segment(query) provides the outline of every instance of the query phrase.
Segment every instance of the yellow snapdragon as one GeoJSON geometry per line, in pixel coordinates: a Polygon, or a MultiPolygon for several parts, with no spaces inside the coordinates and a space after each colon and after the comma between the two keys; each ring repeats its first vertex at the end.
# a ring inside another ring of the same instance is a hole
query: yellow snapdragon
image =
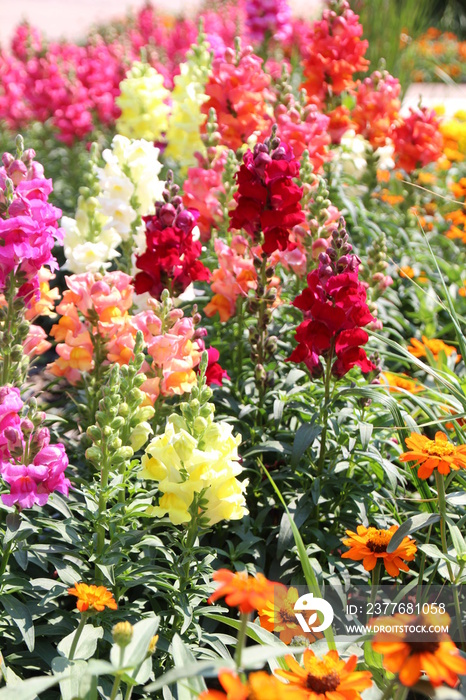
{"type": "Polygon", "coordinates": [[[224,422],[214,423],[212,415],[199,419],[190,425],[185,419],[173,413],[168,419],[164,433],[158,436],[150,442],[142,459],[142,469],[139,474],[140,478],[159,481],[158,490],[163,494],[157,506],[149,508],[148,513],[157,517],[168,516],[173,524],[177,525],[190,522],[192,518],[190,508],[196,496],[201,495],[202,515],[210,526],[222,520],[241,519],[247,512],[244,494],[247,482],[240,482],[236,477],[242,472],[237,449],[241,439],[239,435],[233,435],[232,427],[224,422]],[[193,427],[197,422],[199,432],[193,427]]]}
{"type": "Polygon", "coordinates": [[[129,138],[144,139],[151,141],[159,140],[163,132],[167,132],[169,108],[166,101],[170,94],[163,84],[163,76],[149,65],[137,61],[133,65],[120,85],[121,94],[115,99],[122,112],[116,123],[118,133],[129,138]]]}
{"type": "Polygon", "coordinates": [[[207,116],[201,113],[201,105],[209,99],[205,93],[205,87],[211,64],[211,56],[206,41],[201,41],[198,46],[193,47],[187,55],[187,61],[180,65],[180,74],[174,77],[175,86],[172,93],[172,111],[168,121],[167,140],[168,144],[164,155],[172,158],[185,169],[196,163],[194,152],[204,153],[205,148],[200,135],[200,129],[207,116]]]}

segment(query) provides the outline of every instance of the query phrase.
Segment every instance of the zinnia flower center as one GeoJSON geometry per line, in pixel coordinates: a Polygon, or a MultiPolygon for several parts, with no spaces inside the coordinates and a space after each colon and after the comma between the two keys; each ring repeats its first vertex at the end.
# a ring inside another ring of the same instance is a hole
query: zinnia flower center
{"type": "Polygon", "coordinates": [[[283,605],[280,609],[280,616],[283,622],[296,624],[296,617],[293,606],[290,601],[285,601],[283,605]]]}
{"type": "Polygon", "coordinates": [[[372,528],[369,528],[367,543],[369,550],[376,553],[386,552],[387,547],[392,537],[393,533],[388,530],[376,530],[372,528]]]}
{"type": "Polygon", "coordinates": [[[442,442],[434,440],[428,440],[425,444],[423,449],[430,455],[441,457],[452,455],[455,451],[455,446],[447,441],[442,442]]]}
{"type": "Polygon", "coordinates": [[[335,669],[329,668],[329,664],[317,658],[312,658],[306,665],[306,669],[308,672],[305,683],[306,683],[306,688],[316,693],[325,694],[323,693],[335,691],[338,687],[340,683],[340,678],[338,673],[335,669]]]}
{"type": "Polygon", "coordinates": [[[340,682],[339,674],[335,671],[333,671],[322,677],[316,676],[311,673],[308,674],[306,680],[306,687],[316,693],[323,694],[327,692],[331,692],[336,690],[340,682]]]}

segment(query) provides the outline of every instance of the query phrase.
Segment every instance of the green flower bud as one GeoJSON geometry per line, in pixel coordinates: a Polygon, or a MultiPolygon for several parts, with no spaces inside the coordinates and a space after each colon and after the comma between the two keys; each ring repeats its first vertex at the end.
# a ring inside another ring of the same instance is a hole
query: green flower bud
{"type": "Polygon", "coordinates": [[[118,450],[122,445],[122,441],[118,436],[114,436],[109,442],[109,449],[114,450],[118,450]]]}
{"type": "Polygon", "coordinates": [[[128,416],[130,409],[127,403],[125,402],[124,402],[120,404],[119,409],[119,415],[124,417],[128,416]]]}
{"type": "Polygon", "coordinates": [[[95,441],[99,441],[102,437],[102,433],[101,429],[97,426],[93,425],[93,426],[88,427],[87,432],[86,430],[87,435],[95,441]]]}
{"type": "Polygon", "coordinates": [[[86,450],[85,455],[86,457],[89,461],[97,463],[101,461],[103,456],[102,452],[99,448],[95,446],[91,446],[86,450]]]}

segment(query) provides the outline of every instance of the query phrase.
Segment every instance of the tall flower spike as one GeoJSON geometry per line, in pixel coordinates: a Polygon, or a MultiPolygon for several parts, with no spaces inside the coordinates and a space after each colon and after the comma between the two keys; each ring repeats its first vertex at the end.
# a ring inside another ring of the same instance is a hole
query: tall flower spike
{"type": "Polygon", "coordinates": [[[173,183],[173,173],[169,171],[162,201],[156,202],[156,215],[143,217],[146,224],[146,251],[136,258],[136,268],[141,271],[135,275],[135,289],[137,294],[148,292],[155,298],[159,298],[164,289],[168,288],[172,295],[180,295],[194,280],[209,280],[210,272],[199,259],[202,247],[200,242],[193,237],[194,230],[199,213],[196,209],[185,209],[179,194],[179,187],[173,183]]]}
{"type": "Polygon", "coordinates": [[[274,125],[271,136],[255,146],[253,151],[249,150],[244,155],[243,162],[236,177],[238,189],[234,196],[237,206],[230,214],[230,229],[245,230],[254,242],[261,243],[264,253],[269,254],[278,249],[285,250],[288,246],[290,230],[305,219],[300,203],[303,193],[302,189],[293,180],[299,176],[299,163],[289,145],[282,143],[276,135],[278,128],[274,125]]]}
{"type": "Polygon", "coordinates": [[[344,376],[353,366],[358,365],[365,374],[376,368],[368,359],[362,345],[368,342],[368,334],[362,327],[374,320],[366,303],[366,290],[358,278],[359,258],[351,253],[352,247],[349,243],[344,221],[342,217],[339,229],[332,233],[332,242],[325,252],[319,255],[319,267],[307,276],[308,287],[293,301],[294,305],[305,313],[305,319],[298,327],[295,335],[298,344],[288,360],[296,362],[304,362],[313,377],[317,377],[323,375],[323,368],[320,357],[332,362],[331,368],[333,375],[339,378],[344,376]]]}

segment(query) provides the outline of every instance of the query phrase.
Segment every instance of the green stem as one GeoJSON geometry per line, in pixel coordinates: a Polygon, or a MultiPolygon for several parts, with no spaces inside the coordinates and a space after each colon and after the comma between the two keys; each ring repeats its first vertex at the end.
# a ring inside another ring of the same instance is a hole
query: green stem
{"type": "Polygon", "coordinates": [[[243,298],[240,294],[237,299],[237,362],[238,370],[237,374],[239,380],[242,374],[243,364],[243,345],[244,323],[244,302],[243,298]]]}
{"type": "Polygon", "coordinates": [[[76,650],[78,642],[85,625],[87,618],[86,614],[82,613],[79,625],[75,633],[68,657],[70,661],[73,660],[76,650]]]}
{"type": "Polygon", "coordinates": [[[240,627],[238,632],[238,636],[236,649],[234,658],[237,669],[241,670],[242,653],[245,646],[247,631],[248,624],[249,620],[249,614],[245,613],[240,613],[240,627]]]}
{"type": "Polygon", "coordinates": [[[392,692],[397,681],[397,676],[390,681],[390,682],[386,688],[380,700],[393,700],[393,697],[392,692]]]}
{"type": "Polygon", "coordinates": [[[13,306],[16,288],[14,272],[11,272],[8,279],[8,284],[6,296],[7,304],[6,318],[5,318],[3,330],[4,337],[2,359],[3,363],[2,370],[2,385],[6,385],[10,383],[11,361],[11,349],[14,344],[14,339],[12,331],[12,326],[15,314],[13,306]]]}
{"type": "Polygon", "coordinates": [[[0,577],[3,575],[6,569],[10,555],[12,550],[13,543],[11,540],[7,545],[3,553],[0,563],[0,577]]]}
{"type": "Polygon", "coordinates": [[[381,570],[381,561],[379,560],[376,565],[372,571],[372,582],[370,602],[371,604],[371,608],[373,611],[377,595],[379,585],[381,570]]]}
{"type": "Polygon", "coordinates": [[[324,403],[321,416],[321,420],[323,427],[321,435],[320,451],[318,461],[318,476],[322,475],[326,452],[326,439],[328,426],[329,406],[331,375],[331,368],[333,357],[333,348],[332,346],[326,364],[325,376],[324,393],[324,403]]]}
{"type": "MultiPolygon", "coordinates": [[[[438,505],[440,517],[440,532],[441,536],[442,550],[447,558],[449,555],[446,534],[446,499],[444,479],[442,475],[436,470],[435,474],[438,497],[438,505]]],[[[456,618],[458,622],[458,627],[463,650],[466,649],[466,639],[463,627],[461,621],[462,621],[461,608],[459,598],[459,587],[455,584],[454,579],[453,570],[450,561],[446,558],[446,565],[452,587],[454,605],[456,618]]]]}
{"type": "MultiPolygon", "coordinates": [[[[427,556],[425,552],[422,552],[421,557],[419,569],[417,590],[416,595],[416,603],[419,604],[421,599],[421,591],[425,567],[426,560],[427,556]]],[[[426,540],[426,544],[430,543],[429,542],[432,530],[433,525],[430,525],[427,532],[426,540]]]]}
{"type": "Polygon", "coordinates": [[[111,693],[110,700],[115,700],[116,696],[118,692],[121,681],[121,677],[118,673],[115,677],[111,693]]]}
{"type": "Polygon", "coordinates": [[[98,569],[97,564],[101,558],[105,544],[105,528],[101,521],[107,508],[107,497],[106,490],[107,490],[110,467],[107,457],[107,448],[106,443],[102,440],[102,462],[101,478],[98,508],[98,524],[96,529],[97,533],[96,554],[95,578],[97,582],[101,582],[103,579],[103,573],[98,569]]]}
{"type": "MultiPolygon", "coordinates": [[[[267,259],[264,253],[258,278],[258,284],[263,290],[263,296],[259,298],[258,319],[258,326],[259,336],[257,344],[257,363],[264,367],[265,363],[265,345],[267,337],[267,329],[266,322],[264,327],[264,318],[267,307],[267,301],[264,297],[266,293],[267,277],[266,278],[267,259]]],[[[258,425],[262,425],[262,412],[266,389],[265,382],[262,378],[258,380],[256,378],[256,386],[259,394],[258,403],[258,410],[256,414],[258,421],[258,425]]]]}

